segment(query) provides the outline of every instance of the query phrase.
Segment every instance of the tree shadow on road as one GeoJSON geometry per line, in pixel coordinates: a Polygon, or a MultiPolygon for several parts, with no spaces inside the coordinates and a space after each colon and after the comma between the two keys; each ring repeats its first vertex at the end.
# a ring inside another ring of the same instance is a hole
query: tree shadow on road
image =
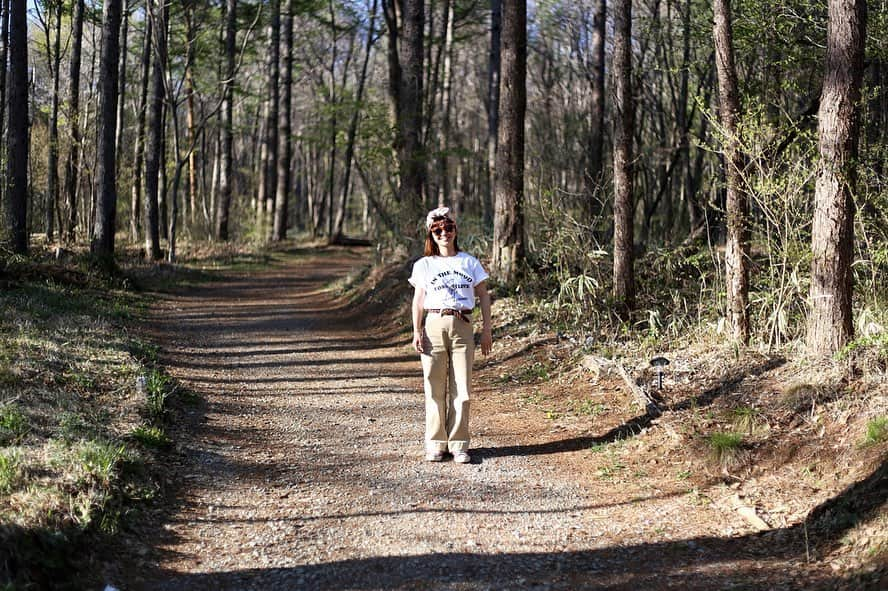
{"type": "Polygon", "coordinates": [[[606,547],[580,551],[508,553],[457,552],[350,559],[286,568],[254,568],[221,573],[181,574],[166,572],[149,573],[151,583],[141,588],[162,590],[295,589],[315,590],[514,589],[582,590],[587,589],[665,589],[675,587],[698,590],[731,589],[848,590],[873,591],[883,588],[888,579],[888,568],[849,575],[835,573],[820,559],[840,544],[848,529],[873,517],[885,505],[888,488],[888,461],[884,461],[868,476],[814,509],[805,521],[789,527],[731,538],[707,537],[606,547]]]}

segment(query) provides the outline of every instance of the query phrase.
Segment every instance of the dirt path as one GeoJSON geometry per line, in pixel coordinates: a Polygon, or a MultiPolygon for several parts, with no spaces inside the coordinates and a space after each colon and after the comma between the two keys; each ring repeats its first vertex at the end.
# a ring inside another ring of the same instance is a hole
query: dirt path
{"type": "Polygon", "coordinates": [[[473,423],[475,462],[468,466],[420,462],[423,415],[419,364],[400,328],[383,316],[357,315],[323,287],[361,263],[362,254],[328,250],[243,277],[201,285],[165,299],[157,307],[157,328],[172,375],[203,396],[205,404],[191,411],[194,424],[174,434],[179,442],[166,492],[172,502],[123,539],[118,560],[107,568],[107,581],[122,590],[274,589],[635,589],[808,588],[831,585],[822,571],[804,566],[804,547],[774,542],[793,533],[779,530],[767,538],[752,534],[740,518],[688,497],[687,486],[642,478],[609,480],[590,476],[582,461],[614,426],[571,423],[540,426],[505,388],[492,386],[497,364],[481,362],[473,423]]]}

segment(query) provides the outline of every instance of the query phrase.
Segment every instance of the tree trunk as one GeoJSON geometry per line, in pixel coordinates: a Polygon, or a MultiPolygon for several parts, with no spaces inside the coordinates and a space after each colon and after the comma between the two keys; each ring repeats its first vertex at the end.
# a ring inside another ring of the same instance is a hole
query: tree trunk
{"type": "Polygon", "coordinates": [[[372,0],[372,5],[370,9],[370,19],[365,48],[365,52],[356,97],[356,105],[349,125],[344,162],[344,174],[342,194],[334,226],[334,239],[342,238],[345,215],[347,209],[348,197],[351,185],[351,174],[358,123],[360,116],[368,69],[374,38],[378,0],[372,0]]]}
{"type": "Polygon", "coordinates": [[[267,59],[268,93],[266,100],[264,133],[261,150],[263,155],[261,165],[257,201],[257,231],[261,241],[265,241],[269,234],[269,214],[273,212],[277,183],[278,136],[280,92],[280,0],[270,0],[269,49],[267,59]]]}
{"type": "Polygon", "coordinates": [[[195,102],[194,65],[194,40],[196,36],[194,22],[193,5],[189,4],[185,10],[186,28],[189,41],[186,50],[185,90],[187,107],[186,123],[189,143],[194,147],[190,152],[188,156],[189,220],[192,226],[195,222],[196,218],[198,183],[197,174],[197,150],[195,102]]]}
{"type": "Polygon", "coordinates": [[[335,175],[337,152],[336,146],[337,132],[337,98],[335,73],[337,61],[337,40],[334,2],[329,0],[331,34],[333,38],[329,68],[330,74],[330,88],[328,93],[330,109],[330,119],[329,123],[330,143],[328,176],[327,189],[325,195],[325,207],[327,226],[326,233],[327,241],[333,242],[333,206],[335,191],[335,175]]]}
{"type": "MultiPolygon", "coordinates": [[[[123,0],[122,9],[120,39],[120,59],[118,79],[119,84],[118,99],[118,106],[115,143],[117,155],[123,152],[123,141],[125,126],[127,73],[128,69],[128,42],[129,22],[130,0],[123,0]]],[[[117,157],[118,172],[119,175],[119,165],[122,159],[117,157]]]]}
{"type": "MultiPolygon", "coordinates": [[[[0,0],[0,10],[2,10],[2,14],[0,14],[0,162],[6,162],[7,146],[6,117],[7,93],[7,68],[1,66],[8,63],[9,21],[9,0],[0,0]]],[[[5,182],[0,182],[0,205],[4,202],[7,188],[5,182]]]]}
{"type": "Polygon", "coordinates": [[[451,189],[449,177],[449,167],[451,134],[452,86],[454,53],[453,49],[454,7],[454,0],[445,0],[446,13],[444,26],[445,34],[443,53],[443,66],[442,81],[443,91],[441,111],[441,128],[439,136],[439,168],[440,190],[438,202],[439,206],[447,204],[451,206],[457,214],[461,213],[456,202],[451,202],[451,189]]]}
{"type": "Polygon", "coordinates": [[[113,261],[116,224],[117,192],[116,187],[116,137],[118,88],[119,42],[121,15],[121,0],[105,0],[103,14],[103,32],[99,84],[100,102],[97,121],[98,135],[97,133],[96,213],[91,251],[93,255],[107,262],[113,261]]]}
{"type": "Polygon", "coordinates": [[[411,229],[420,221],[424,201],[423,195],[426,173],[425,151],[421,141],[421,136],[423,93],[423,64],[424,0],[403,0],[403,32],[399,55],[401,65],[400,108],[400,116],[398,122],[398,132],[401,138],[401,150],[399,154],[400,185],[398,191],[398,200],[411,229]]]}
{"type": "Polygon", "coordinates": [[[499,129],[499,115],[501,56],[502,0],[490,0],[491,12],[491,22],[486,103],[487,113],[487,185],[481,199],[482,220],[484,228],[491,228],[493,224],[493,206],[494,202],[497,149],[497,144],[499,129]]]}
{"type": "Polygon", "coordinates": [[[61,52],[60,42],[61,36],[62,5],[60,1],[51,12],[55,26],[53,43],[51,46],[47,38],[47,47],[50,69],[52,76],[52,92],[49,134],[47,182],[47,190],[45,208],[45,226],[47,243],[51,242],[54,237],[55,212],[58,204],[59,182],[58,176],[59,142],[58,125],[61,52]],[[52,51],[48,50],[53,47],[52,51]]]}
{"type": "Polygon", "coordinates": [[[632,65],[631,34],[631,0],[616,0],[614,6],[613,92],[614,112],[614,249],[613,294],[621,313],[634,309],[635,287],[633,260],[634,232],[633,157],[634,103],[632,95],[631,72],[632,65]]]}
{"type": "Polygon", "coordinates": [[[159,185],[159,176],[160,168],[163,164],[163,132],[164,128],[163,105],[165,95],[164,80],[166,65],[166,52],[167,10],[164,0],[151,0],[150,16],[153,20],[152,27],[153,67],[147,131],[147,149],[145,161],[145,217],[146,251],[151,260],[160,260],[162,256],[160,245],[159,185]]]}
{"type": "Polygon", "coordinates": [[[746,345],[749,340],[748,295],[748,266],[749,250],[748,227],[748,198],[743,187],[742,171],[744,166],[744,159],[740,146],[738,124],[740,109],[737,76],[734,57],[730,0],[713,0],[714,24],[713,31],[719,89],[719,113],[724,135],[723,159],[726,179],[726,248],[725,252],[727,315],[733,341],[746,345]]]}
{"type": "Polygon", "coordinates": [[[286,238],[288,219],[289,196],[292,184],[291,179],[291,168],[293,153],[293,143],[291,135],[292,101],[293,28],[293,0],[284,0],[284,7],[283,18],[281,25],[283,34],[283,47],[281,79],[281,105],[279,112],[277,179],[274,203],[274,219],[272,237],[273,241],[280,241],[286,238]]]}
{"type": "Polygon", "coordinates": [[[855,191],[859,136],[859,117],[866,23],[866,0],[830,0],[827,33],[827,53],[822,93],[819,111],[819,144],[820,160],[815,189],[815,208],[812,231],[812,263],[807,345],[815,355],[832,355],[853,338],[852,308],[853,280],[851,268],[854,236],[853,225],[855,209],[853,197],[855,191]]]}
{"type": "MultiPolygon", "coordinates": [[[[382,0],[383,14],[385,18],[388,35],[387,53],[388,73],[388,89],[391,119],[396,122],[400,121],[400,94],[402,70],[399,58],[400,8],[401,0],[382,0]]],[[[400,153],[400,135],[396,134],[394,146],[395,152],[400,153]]]]}
{"type": "Polygon", "coordinates": [[[10,35],[9,40],[9,84],[8,103],[9,115],[7,137],[8,152],[7,157],[6,194],[3,202],[4,212],[3,225],[0,229],[0,244],[18,254],[27,254],[28,246],[27,214],[28,198],[28,76],[27,19],[27,0],[11,0],[9,8],[10,35]]]}
{"type": "Polygon", "coordinates": [[[82,41],[83,32],[84,0],[75,0],[71,29],[72,47],[69,74],[68,99],[68,120],[70,128],[71,141],[65,167],[65,175],[64,186],[67,214],[67,226],[65,230],[65,237],[70,242],[74,242],[78,215],[77,200],[79,181],[81,142],[79,103],[82,41]]]}
{"type": "MultiPolygon", "coordinates": [[[[690,164],[690,143],[689,139],[690,121],[688,114],[691,23],[691,0],[686,0],[682,12],[682,61],[680,79],[678,103],[676,107],[677,123],[679,134],[679,169],[681,177],[681,193],[686,201],[690,203],[693,199],[693,185],[690,164]]],[[[676,228],[675,220],[680,216],[675,216],[672,224],[666,229],[670,232],[676,228]]],[[[693,219],[690,224],[693,228],[693,219]]]]}
{"type": "Polygon", "coordinates": [[[222,130],[219,197],[217,201],[215,236],[216,240],[225,241],[229,240],[229,214],[232,196],[233,158],[233,92],[235,69],[235,48],[237,0],[226,0],[224,55],[226,64],[224,74],[222,113],[222,130]]]}
{"type": "Polygon", "coordinates": [[[139,96],[139,101],[137,107],[136,136],[134,147],[130,230],[133,241],[138,241],[141,234],[142,188],[143,174],[146,114],[151,60],[152,19],[148,17],[145,27],[145,32],[141,62],[141,74],[139,96]]]}
{"type": "Polygon", "coordinates": [[[588,167],[584,181],[586,185],[585,198],[585,210],[587,221],[594,228],[596,218],[601,212],[602,195],[601,186],[604,157],[605,115],[604,89],[605,83],[605,40],[606,0],[596,0],[592,31],[591,44],[592,64],[590,98],[590,128],[589,143],[587,147],[588,167]]]}
{"type": "Polygon", "coordinates": [[[504,2],[502,14],[502,37],[501,56],[502,76],[499,109],[501,118],[499,129],[495,182],[494,238],[493,242],[492,267],[493,274],[506,286],[516,282],[519,266],[523,264],[525,245],[523,211],[524,189],[524,133],[526,102],[526,65],[527,51],[526,2],[504,2]]]}

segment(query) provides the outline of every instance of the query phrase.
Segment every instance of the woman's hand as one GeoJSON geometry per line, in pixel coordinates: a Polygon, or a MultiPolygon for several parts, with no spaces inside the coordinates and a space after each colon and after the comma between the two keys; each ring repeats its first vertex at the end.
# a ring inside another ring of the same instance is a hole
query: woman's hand
{"type": "Polygon", "coordinates": [[[413,346],[415,350],[421,354],[424,352],[423,343],[423,337],[422,332],[418,331],[414,331],[413,336],[413,346]]]}
{"type": "Polygon", "coordinates": [[[492,332],[490,326],[485,326],[482,330],[480,342],[481,351],[485,356],[489,355],[492,349],[492,332]]]}

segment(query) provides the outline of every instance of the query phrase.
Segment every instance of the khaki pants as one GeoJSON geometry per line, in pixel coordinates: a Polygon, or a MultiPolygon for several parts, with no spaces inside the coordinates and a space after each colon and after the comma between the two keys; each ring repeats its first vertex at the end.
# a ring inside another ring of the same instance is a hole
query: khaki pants
{"type": "Polygon", "coordinates": [[[443,316],[437,313],[427,313],[423,338],[425,351],[421,356],[423,370],[426,408],[426,427],[425,438],[427,450],[456,452],[467,450],[469,443],[469,413],[474,342],[472,325],[454,316],[443,316]]]}

